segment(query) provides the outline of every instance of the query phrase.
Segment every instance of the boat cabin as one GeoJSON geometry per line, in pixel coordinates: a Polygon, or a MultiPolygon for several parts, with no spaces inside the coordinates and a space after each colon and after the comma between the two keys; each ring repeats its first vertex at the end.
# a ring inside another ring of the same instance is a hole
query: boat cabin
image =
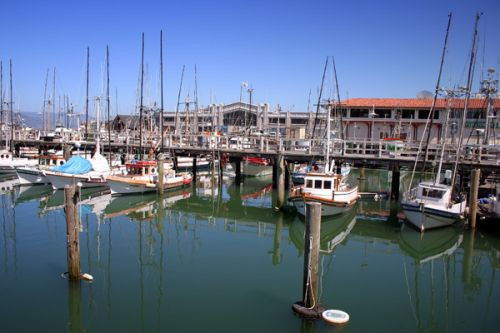
{"type": "Polygon", "coordinates": [[[334,174],[330,175],[309,173],[305,176],[304,187],[304,191],[310,193],[321,195],[327,195],[331,194],[332,190],[337,190],[340,183],[341,179],[340,175],[336,175],[334,174]]]}
{"type": "Polygon", "coordinates": [[[419,184],[417,191],[416,198],[422,200],[429,201],[437,203],[447,204],[449,202],[451,194],[451,187],[444,185],[439,184],[435,185],[431,182],[424,182],[419,184]]]}
{"type": "Polygon", "coordinates": [[[142,176],[147,175],[153,175],[157,173],[157,163],[154,161],[136,161],[138,162],[128,163],[126,165],[127,174],[130,175],[142,176]]]}
{"type": "Polygon", "coordinates": [[[7,151],[0,151],[0,161],[5,162],[12,161],[12,153],[11,153],[7,151]]]}

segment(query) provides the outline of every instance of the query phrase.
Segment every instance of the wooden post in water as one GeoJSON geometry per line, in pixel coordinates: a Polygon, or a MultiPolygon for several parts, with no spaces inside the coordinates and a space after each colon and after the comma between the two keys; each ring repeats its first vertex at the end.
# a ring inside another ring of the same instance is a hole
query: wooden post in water
{"type": "Polygon", "coordinates": [[[239,186],[241,182],[241,159],[240,157],[236,157],[235,160],[235,182],[237,186],[239,186]]]}
{"type": "Polygon", "coordinates": [[[276,160],[277,162],[277,202],[276,207],[280,210],[282,210],[284,206],[285,200],[285,170],[284,159],[283,155],[279,154],[276,160]]]}
{"type": "Polygon", "coordinates": [[[67,256],[69,280],[78,280],[80,277],[80,260],[79,237],[79,232],[77,210],[77,205],[79,193],[77,186],[66,185],[64,190],[65,198],[66,228],[67,226],[67,256]]]}
{"type": "Polygon", "coordinates": [[[399,164],[395,163],[392,167],[392,174],[391,195],[391,200],[394,201],[398,201],[399,199],[400,176],[400,173],[399,164]]]}
{"type": "Polygon", "coordinates": [[[321,204],[316,202],[306,202],[305,211],[306,215],[305,224],[304,255],[303,294],[303,303],[306,308],[311,308],[318,305],[318,282],[319,260],[320,238],[321,216],[321,204]]]}
{"type": "Polygon", "coordinates": [[[193,182],[196,183],[197,173],[197,156],[195,156],[193,157],[192,166],[193,178],[193,182]]]}
{"type": "Polygon", "coordinates": [[[158,193],[161,195],[163,195],[164,191],[164,162],[161,158],[160,160],[158,160],[157,168],[158,172],[158,183],[157,181],[158,193]]]}
{"type": "Polygon", "coordinates": [[[477,202],[478,193],[480,178],[480,170],[481,169],[477,168],[471,171],[471,184],[469,200],[469,225],[471,228],[475,228],[476,226],[477,202]]]}

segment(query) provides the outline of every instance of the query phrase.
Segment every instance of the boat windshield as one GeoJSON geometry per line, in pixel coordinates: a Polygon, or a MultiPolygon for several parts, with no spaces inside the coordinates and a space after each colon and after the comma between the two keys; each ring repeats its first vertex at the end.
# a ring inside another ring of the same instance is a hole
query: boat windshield
{"type": "Polygon", "coordinates": [[[445,190],[423,187],[422,190],[422,196],[431,198],[440,199],[444,196],[445,190]]]}

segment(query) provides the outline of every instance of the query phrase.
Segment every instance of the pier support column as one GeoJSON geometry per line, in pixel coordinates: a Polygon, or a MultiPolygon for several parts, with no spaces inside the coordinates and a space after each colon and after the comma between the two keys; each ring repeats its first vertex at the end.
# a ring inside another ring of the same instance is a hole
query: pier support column
{"type": "Polygon", "coordinates": [[[164,161],[162,160],[158,160],[157,164],[158,176],[158,181],[157,185],[158,189],[158,193],[161,195],[163,195],[164,191],[164,161]]]}
{"type": "Polygon", "coordinates": [[[285,196],[285,166],[284,159],[283,155],[280,154],[276,159],[277,163],[276,168],[277,166],[277,200],[276,207],[280,210],[282,210],[284,206],[285,196]]]}
{"type": "Polygon", "coordinates": [[[392,165],[392,175],[391,196],[391,200],[394,201],[398,201],[399,199],[400,176],[400,171],[399,164],[396,163],[392,165]]]}
{"type": "Polygon", "coordinates": [[[318,298],[318,282],[320,239],[321,217],[321,204],[317,202],[307,202],[305,206],[305,227],[304,250],[303,284],[302,301],[297,302],[292,305],[292,310],[299,316],[310,319],[320,318],[321,314],[324,309],[319,305],[318,298]]]}
{"type": "Polygon", "coordinates": [[[278,169],[277,165],[278,163],[278,159],[277,157],[273,159],[272,172],[272,187],[273,189],[277,189],[277,179],[278,169]]]}
{"type": "Polygon", "coordinates": [[[236,159],[235,157],[235,182],[237,186],[239,186],[241,182],[241,157],[237,157],[236,159]]]}
{"type": "Polygon", "coordinates": [[[290,187],[290,175],[289,164],[286,160],[284,166],[285,166],[284,171],[285,172],[284,177],[284,187],[285,189],[289,189],[290,187]]]}
{"type": "Polygon", "coordinates": [[[194,182],[196,183],[197,173],[197,156],[194,156],[193,158],[192,165],[193,181],[194,182]]]}
{"type": "Polygon", "coordinates": [[[472,229],[476,227],[477,203],[479,186],[480,178],[480,170],[481,169],[478,168],[471,170],[471,184],[469,200],[469,225],[472,229]]]}
{"type": "Polygon", "coordinates": [[[69,280],[73,281],[80,279],[80,258],[79,237],[79,233],[77,209],[77,205],[79,194],[79,190],[77,186],[66,185],[64,190],[65,198],[65,209],[67,233],[67,256],[69,280]]]}

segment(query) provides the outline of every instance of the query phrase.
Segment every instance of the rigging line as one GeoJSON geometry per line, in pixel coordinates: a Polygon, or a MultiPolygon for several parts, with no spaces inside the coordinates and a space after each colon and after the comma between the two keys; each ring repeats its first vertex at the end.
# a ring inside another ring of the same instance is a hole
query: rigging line
{"type": "Polygon", "coordinates": [[[318,101],[316,111],[313,129],[312,134],[311,141],[314,139],[315,131],[317,123],[317,120],[319,112],[322,94],[325,78],[328,62],[328,57],[326,57],[326,59],[323,73],[321,85],[318,97],[318,101]]]}
{"type": "MultiPolygon", "coordinates": [[[[430,136],[432,129],[432,127],[434,120],[435,107],[440,88],[440,83],[444,61],[445,58],[448,39],[451,22],[452,16],[451,11],[449,14],[448,21],[442,54],[441,59],[438,77],[436,84],[433,101],[432,104],[431,109],[429,113],[428,118],[430,118],[430,123],[428,133],[427,131],[426,147],[423,164],[422,171],[424,171],[428,157],[428,153],[430,136]]],[[[418,161],[418,154],[417,159],[418,161]]]]}
{"type": "MultiPolygon", "coordinates": [[[[340,95],[338,82],[336,68],[334,57],[332,55],[332,58],[334,73],[336,87],[337,95],[337,102],[340,109],[340,131],[342,143],[342,150],[341,154],[344,155],[344,148],[343,150],[344,143],[344,139],[343,120],[343,113],[341,108],[340,107],[340,95]]],[[[337,112],[336,107],[335,105],[335,113],[337,112]]]]}
{"type": "Polygon", "coordinates": [[[454,188],[457,169],[458,161],[460,154],[462,144],[463,136],[468,108],[469,101],[470,97],[470,93],[473,77],[475,60],[476,56],[475,51],[476,51],[477,31],[479,20],[482,14],[478,12],[476,14],[474,31],[473,36],[471,51],[470,63],[468,72],[468,76],[464,106],[464,111],[463,113],[461,130],[457,150],[455,161],[454,168],[452,176],[451,187],[452,193],[454,192],[454,188]]]}
{"type": "Polygon", "coordinates": [[[175,134],[178,134],[179,128],[179,110],[180,100],[182,89],[183,80],[185,68],[185,66],[184,64],[182,68],[180,84],[178,93],[176,110],[175,119],[175,134]]]}
{"type": "MultiPolygon", "coordinates": [[[[424,127],[424,131],[421,139],[419,145],[415,162],[413,167],[409,184],[409,188],[406,190],[408,191],[411,189],[414,177],[420,154],[422,150],[422,148],[423,138],[426,132],[429,121],[429,119],[431,116],[431,112],[429,112],[428,118],[426,122],[424,127]]],[[[442,68],[443,66],[444,56],[444,52],[446,48],[447,39],[448,37],[449,27],[451,23],[451,20],[452,14],[450,11],[448,18],[448,23],[446,33],[445,41],[445,45],[443,49],[443,53],[441,61],[437,85],[436,83],[436,88],[433,101],[433,105],[432,105],[431,109],[434,109],[434,107],[437,97],[439,86],[442,68]]],[[[425,165],[425,160],[424,163],[425,165]]]]}

